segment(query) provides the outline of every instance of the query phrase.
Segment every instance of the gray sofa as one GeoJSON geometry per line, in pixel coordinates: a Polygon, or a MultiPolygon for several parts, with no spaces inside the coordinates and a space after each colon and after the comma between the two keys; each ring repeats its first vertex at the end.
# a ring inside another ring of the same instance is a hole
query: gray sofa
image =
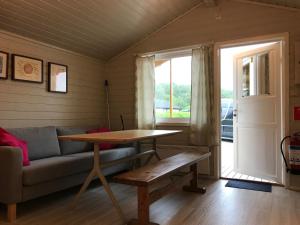
{"type": "MultiPolygon", "coordinates": [[[[20,149],[12,147],[0,146],[0,203],[8,205],[8,220],[11,221],[15,219],[16,204],[22,202],[52,193],[78,185],[82,184],[92,167],[93,163],[93,144],[82,142],[59,141],[57,136],[75,134],[81,134],[86,132],[86,128],[66,128],[44,127],[38,128],[24,128],[6,129],[11,133],[17,137],[26,141],[28,146],[29,158],[31,162],[30,166],[22,167],[22,153],[20,149]]],[[[100,152],[100,159],[102,162],[119,159],[136,153],[135,147],[124,147],[126,146],[100,152]]],[[[108,168],[103,171],[105,175],[110,175],[128,169],[130,164],[124,163],[108,168]]]]}

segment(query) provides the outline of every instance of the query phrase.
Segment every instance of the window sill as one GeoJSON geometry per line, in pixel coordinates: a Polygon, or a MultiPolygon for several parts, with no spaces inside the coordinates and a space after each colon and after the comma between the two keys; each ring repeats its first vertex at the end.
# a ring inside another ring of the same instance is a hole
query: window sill
{"type": "Polygon", "coordinates": [[[168,122],[159,122],[161,123],[156,123],[156,127],[157,125],[158,127],[161,126],[168,127],[166,126],[175,127],[190,127],[190,123],[184,123],[168,122]]]}

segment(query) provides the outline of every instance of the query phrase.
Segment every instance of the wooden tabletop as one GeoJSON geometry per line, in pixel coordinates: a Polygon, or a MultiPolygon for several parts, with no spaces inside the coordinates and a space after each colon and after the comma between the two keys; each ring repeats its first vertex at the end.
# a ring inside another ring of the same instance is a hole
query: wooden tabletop
{"type": "Polygon", "coordinates": [[[183,132],[180,130],[122,130],[124,131],[119,131],[107,132],[99,133],[83,134],[73,135],[59,136],[58,138],[59,140],[74,141],[82,141],[95,143],[99,142],[120,143],[125,143],[142,140],[146,139],[159,137],[172,135],[175,134],[183,132]]]}

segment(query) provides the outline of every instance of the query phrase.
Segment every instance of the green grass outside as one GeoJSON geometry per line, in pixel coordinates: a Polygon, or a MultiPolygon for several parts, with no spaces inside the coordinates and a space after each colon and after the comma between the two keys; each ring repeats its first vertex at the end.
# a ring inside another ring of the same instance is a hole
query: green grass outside
{"type": "MultiPolygon", "coordinates": [[[[176,111],[174,112],[173,110],[172,118],[190,118],[190,112],[181,112],[176,111]]],[[[156,112],[156,117],[159,118],[170,118],[170,112],[168,111],[164,112],[156,112]]]]}

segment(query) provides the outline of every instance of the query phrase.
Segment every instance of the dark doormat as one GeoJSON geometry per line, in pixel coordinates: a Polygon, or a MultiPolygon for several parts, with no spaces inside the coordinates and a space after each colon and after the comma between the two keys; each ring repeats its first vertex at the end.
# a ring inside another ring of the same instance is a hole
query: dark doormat
{"type": "Polygon", "coordinates": [[[230,187],[234,188],[245,189],[257,191],[270,192],[272,192],[272,185],[270,184],[247,181],[231,180],[229,180],[225,186],[226,187],[230,187]]]}

